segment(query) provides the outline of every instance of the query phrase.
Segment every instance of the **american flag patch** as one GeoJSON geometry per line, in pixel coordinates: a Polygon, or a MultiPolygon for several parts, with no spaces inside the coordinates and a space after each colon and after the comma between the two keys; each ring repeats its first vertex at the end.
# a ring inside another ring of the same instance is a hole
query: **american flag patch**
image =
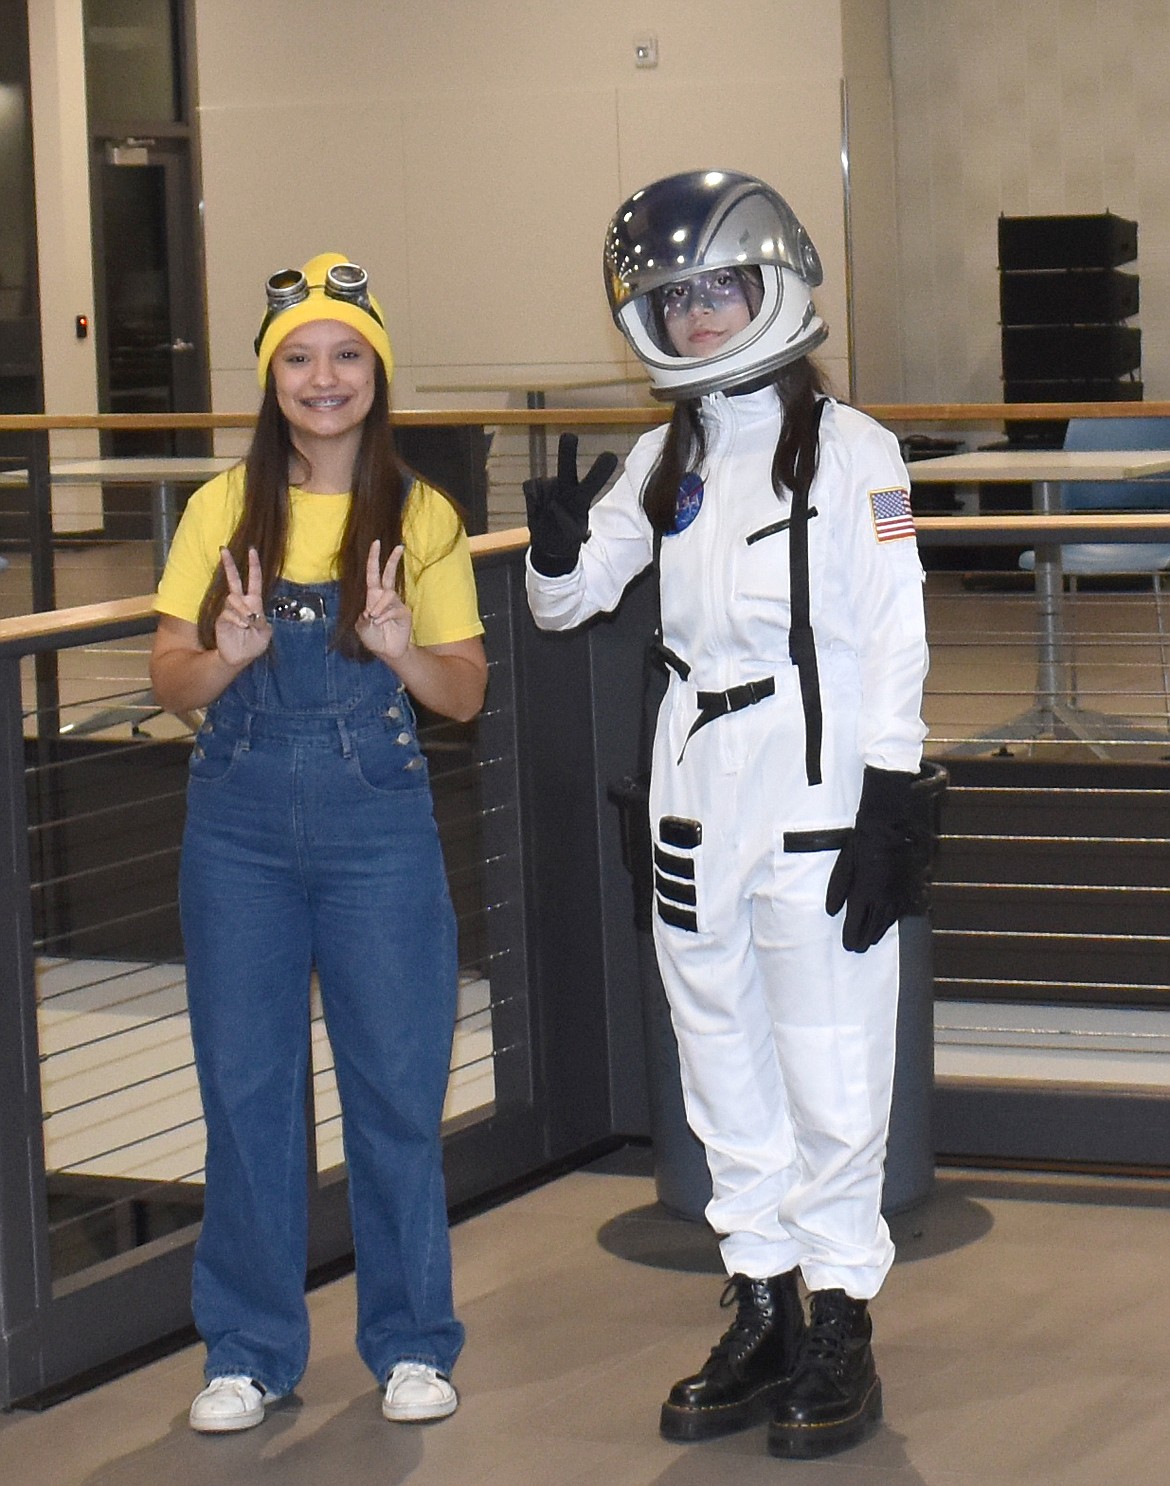
{"type": "Polygon", "coordinates": [[[915,531],[908,488],[895,487],[870,492],[869,496],[876,539],[880,542],[915,536],[915,531]]]}

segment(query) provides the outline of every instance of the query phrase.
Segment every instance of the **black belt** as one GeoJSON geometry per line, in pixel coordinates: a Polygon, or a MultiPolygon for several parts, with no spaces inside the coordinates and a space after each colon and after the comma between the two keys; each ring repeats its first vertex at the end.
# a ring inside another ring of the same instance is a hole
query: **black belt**
{"type": "MultiPolygon", "coordinates": [[[[700,729],[717,718],[749,707],[775,694],[775,681],[772,676],[736,686],[721,692],[700,691],[695,694],[699,712],[684,741],[683,752],[691,737],[700,729]]],[[[680,751],[679,762],[683,756],[680,751]]]]}

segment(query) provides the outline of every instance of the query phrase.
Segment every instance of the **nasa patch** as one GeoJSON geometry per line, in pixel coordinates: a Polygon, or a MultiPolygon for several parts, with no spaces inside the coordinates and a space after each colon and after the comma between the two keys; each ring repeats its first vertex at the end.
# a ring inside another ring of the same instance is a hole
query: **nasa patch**
{"type": "Polygon", "coordinates": [[[683,477],[679,484],[674,521],[667,534],[678,534],[685,530],[697,517],[703,501],[704,487],[701,476],[696,472],[688,472],[683,477]]]}

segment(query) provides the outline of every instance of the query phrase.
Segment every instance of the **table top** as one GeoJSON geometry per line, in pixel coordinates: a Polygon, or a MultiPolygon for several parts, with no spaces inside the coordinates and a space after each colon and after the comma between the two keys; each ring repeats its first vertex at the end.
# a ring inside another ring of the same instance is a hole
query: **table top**
{"type": "Polygon", "coordinates": [[[416,389],[419,393],[494,392],[537,392],[582,390],[624,385],[634,385],[648,380],[644,375],[614,375],[592,378],[563,378],[557,377],[505,378],[463,383],[442,383],[418,384],[416,389]]]}
{"type": "MultiPolygon", "coordinates": [[[[1079,451],[1045,450],[978,450],[909,462],[908,469],[913,483],[1127,480],[1170,473],[1170,449],[1079,451]]],[[[155,484],[165,481],[183,482],[204,481],[240,462],[233,456],[144,457],[137,456],[54,460],[50,465],[50,479],[55,483],[78,483],[103,480],[155,484]]],[[[27,471],[15,470],[0,474],[0,486],[26,486],[27,471]]]]}
{"type": "Polygon", "coordinates": [[[1076,451],[1030,449],[1026,450],[976,450],[909,462],[908,467],[912,483],[932,483],[1090,481],[1126,480],[1170,473],[1170,450],[1122,450],[1076,451]]]}
{"type": "Polygon", "coordinates": [[[79,481],[97,479],[152,483],[168,480],[178,481],[205,480],[241,462],[237,457],[224,456],[150,457],[137,456],[55,460],[50,462],[50,479],[55,482],[79,481]]]}
{"type": "MultiPolygon", "coordinates": [[[[157,484],[168,481],[187,483],[202,482],[240,462],[237,457],[226,456],[122,456],[53,460],[50,464],[50,480],[54,483],[82,483],[105,480],[126,483],[157,484]]],[[[24,470],[14,470],[0,474],[0,486],[28,486],[28,473],[24,470]]]]}

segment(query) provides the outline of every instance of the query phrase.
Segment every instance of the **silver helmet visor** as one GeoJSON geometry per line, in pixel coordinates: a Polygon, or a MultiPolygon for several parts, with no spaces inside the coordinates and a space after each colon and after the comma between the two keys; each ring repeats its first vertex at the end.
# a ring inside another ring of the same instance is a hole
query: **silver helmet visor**
{"type": "Polygon", "coordinates": [[[819,257],[805,230],[783,200],[759,182],[716,171],[677,179],[677,211],[671,211],[672,181],[658,183],[653,193],[653,213],[638,209],[645,192],[636,193],[611,225],[605,252],[610,303],[615,313],[632,299],[686,275],[704,270],[753,264],[787,268],[812,288],[823,280],[819,257]],[[709,194],[709,210],[696,213],[696,202],[709,194]]]}
{"type": "Polygon", "coordinates": [[[644,300],[646,329],[658,348],[670,355],[695,355],[699,350],[686,342],[702,327],[707,327],[709,333],[730,329],[734,332],[745,328],[759,311],[764,292],[759,270],[752,267],[715,269],[672,280],[651,292],[644,300]]]}

